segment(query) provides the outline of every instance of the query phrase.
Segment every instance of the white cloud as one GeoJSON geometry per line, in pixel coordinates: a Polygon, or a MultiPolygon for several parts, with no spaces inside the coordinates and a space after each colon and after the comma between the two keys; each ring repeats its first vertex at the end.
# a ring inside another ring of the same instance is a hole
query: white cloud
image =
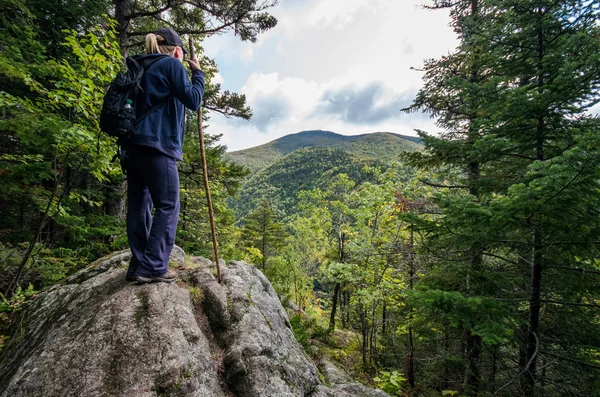
{"type": "Polygon", "coordinates": [[[314,5],[309,15],[307,22],[308,27],[313,28],[318,25],[326,25],[334,27],[334,29],[339,30],[346,28],[349,25],[356,22],[358,16],[356,14],[364,8],[367,8],[369,3],[380,3],[380,1],[370,0],[332,0],[328,1],[318,1],[313,3],[314,5]]]}
{"type": "Polygon", "coordinates": [[[280,20],[277,26],[259,37],[258,43],[242,43],[232,35],[209,38],[205,43],[206,54],[215,58],[220,68],[225,88],[245,94],[254,114],[252,121],[227,120],[217,115],[213,115],[211,131],[224,133],[223,143],[235,150],[264,143],[290,133],[311,129],[326,129],[345,134],[354,134],[377,131],[389,131],[414,135],[414,128],[432,129],[432,122],[419,115],[406,115],[399,112],[400,107],[406,106],[421,85],[421,74],[410,67],[421,67],[425,58],[436,58],[450,51],[455,46],[455,35],[447,25],[449,20],[446,11],[426,11],[419,6],[427,0],[281,0],[281,4],[270,11],[280,20]]]}
{"type": "Polygon", "coordinates": [[[269,94],[277,94],[288,99],[294,105],[295,111],[304,112],[312,108],[318,99],[321,92],[317,84],[298,77],[289,77],[281,78],[279,73],[261,74],[263,73],[253,73],[240,91],[245,94],[250,101],[262,95],[269,94]]]}
{"type": "Polygon", "coordinates": [[[219,72],[217,72],[212,78],[211,82],[214,84],[220,84],[222,85],[224,83],[224,79],[221,73],[219,72]]]}
{"type": "Polygon", "coordinates": [[[401,107],[408,105],[412,99],[412,92],[395,92],[380,82],[358,85],[339,86],[335,84],[321,84],[299,78],[281,77],[278,73],[264,74],[256,73],[251,75],[247,82],[239,92],[245,94],[254,114],[251,121],[225,119],[218,115],[214,115],[211,121],[210,133],[223,133],[222,143],[231,151],[262,144],[278,138],[284,135],[305,130],[320,129],[329,130],[348,135],[379,131],[387,131],[410,135],[415,135],[414,128],[431,130],[433,126],[431,120],[419,115],[408,115],[400,111],[401,107]]]}

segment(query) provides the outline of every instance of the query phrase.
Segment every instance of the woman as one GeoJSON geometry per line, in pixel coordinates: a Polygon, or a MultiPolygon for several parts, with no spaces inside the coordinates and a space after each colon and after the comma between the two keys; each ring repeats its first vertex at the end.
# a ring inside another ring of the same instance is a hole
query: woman
{"type": "Polygon", "coordinates": [[[198,110],[204,91],[204,75],[196,59],[186,60],[192,72],[191,83],[182,62],[186,53],[182,41],[175,31],[169,28],[163,28],[146,36],[146,54],[133,58],[145,68],[141,86],[143,91],[136,100],[136,109],[139,122],[136,135],[132,136],[123,146],[128,158],[126,165],[128,186],[127,233],[132,256],[126,278],[140,283],[159,282],[174,282],[178,273],[168,268],[170,254],[174,243],[180,206],[179,197],[179,178],[176,162],[182,160],[185,109],[198,110]],[[154,206],[155,212],[152,218],[151,211],[154,206]]]}

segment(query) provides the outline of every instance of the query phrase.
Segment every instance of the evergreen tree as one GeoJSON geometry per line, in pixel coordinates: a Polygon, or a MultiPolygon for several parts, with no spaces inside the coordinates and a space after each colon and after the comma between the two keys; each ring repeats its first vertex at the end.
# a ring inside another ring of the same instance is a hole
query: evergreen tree
{"type": "MultiPolygon", "coordinates": [[[[490,270],[484,260],[484,252],[491,247],[488,213],[490,188],[496,188],[495,179],[489,165],[493,155],[480,145],[486,134],[484,127],[489,115],[489,104],[494,100],[488,93],[493,92],[494,80],[485,56],[484,27],[493,14],[483,0],[463,0],[451,4],[442,1],[436,2],[432,8],[450,8],[453,27],[461,43],[455,52],[438,60],[427,61],[425,65],[424,87],[420,91],[409,111],[424,110],[436,118],[436,125],[443,129],[439,136],[421,133],[427,151],[411,155],[412,163],[424,167],[440,169],[438,176],[440,182],[427,182],[443,190],[435,200],[442,213],[440,218],[433,221],[428,244],[434,244],[437,252],[444,250],[438,261],[439,271],[432,276],[446,278],[459,270],[463,278],[458,280],[453,274],[454,283],[445,287],[435,281],[433,288],[453,291],[466,300],[488,294],[490,270]]],[[[465,361],[464,383],[463,388],[466,395],[479,395],[480,377],[479,363],[482,350],[482,334],[477,331],[479,318],[463,318],[457,326],[462,329],[465,336],[463,354],[465,361]]]]}
{"type": "Polygon", "coordinates": [[[495,38],[488,55],[495,60],[495,69],[499,78],[497,94],[501,105],[494,107],[490,124],[499,152],[512,155],[512,166],[504,168],[504,177],[513,179],[513,183],[499,202],[496,211],[511,222],[509,248],[516,256],[529,251],[521,260],[529,265],[529,282],[523,286],[528,301],[527,328],[522,340],[520,371],[524,394],[529,396],[570,393],[576,390],[589,395],[591,379],[599,379],[597,372],[580,385],[569,381],[554,385],[552,381],[559,374],[576,371],[577,361],[585,363],[588,348],[598,344],[589,327],[578,330],[582,338],[576,341],[557,330],[586,313],[586,304],[597,299],[599,290],[570,281],[577,277],[576,269],[593,263],[598,254],[595,243],[599,226],[597,212],[600,197],[598,193],[598,120],[585,115],[585,111],[599,101],[600,76],[599,5],[592,1],[490,1],[497,10],[489,35],[495,38]],[[542,360],[546,364],[542,372],[539,364],[542,360]],[[570,346],[566,351],[562,348],[567,342],[570,346]]]}
{"type": "Polygon", "coordinates": [[[283,223],[280,221],[275,209],[271,203],[264,197],[260,202],[258,208],[247,216],[245,219],[241,234],[242,244],[247,248],[254,248],[259,250],[259,263],[263,273],[268,274],[267,266],[270,259],[279,255],[284,245],[286,235],[283,223]]]}
{"type": "Polygon", "coordinates": [[[410,109],[424,109],[437,116],[438,125],[444,129],[439,138],[423,135],[427,150],[425,156],[415,155],[413,161],[422,166],[436,167],[440,182],[430,184],[447,190],[436,198],[442,214],[429,228],[428,250],[440,256],[435,271],[423,279],[424,293],[414,295],[418,311],[442,314],[449,320],[448,325],[465,329],[465,394],[476,395],[490,389],[508,395],[553,395],[580,391],[586,394],[597,375],[590,374],[586,382],[553,382],[559,374],[572,371],[579,365],[594,365],[585,359],[586,346],[595,345],[597,339],[588,333],[589,326],[578,331],[582,337],[577,343],[570,338],[569,351],[555,352],[565,334],[557,331],[568,318],[576,323],[599,291],[584,284],[577,288],[571,281],[581,267],[590,266],[593,272],[598,218],[594,211],[598,207],[597,120],[587,117],[584,111],[598,102],[598,5],[590,1],[482,0],[437,4],[450,6],[461,41],[457,52],[439,61],[426,63],[425,86],[410,109]],[[520,365],[500,372],[495,364],[483,375],[482,356],[484,351],[494,363],[498,357],[507,357],[520,365]],[[524,312],[521,305],[506,305],[516,296],[528,301],[528,309],[524,312]],[[520,329],[524,331],[521,339],[507,337],[520,329]],[[539,372],[538,360],[544,361],[543,377],[539,372]],[[510,342],[511,349],[499,348],[499,343],[510,342]],[[571,238],[573,231],[579,235],[576,242],[571,238]]]}

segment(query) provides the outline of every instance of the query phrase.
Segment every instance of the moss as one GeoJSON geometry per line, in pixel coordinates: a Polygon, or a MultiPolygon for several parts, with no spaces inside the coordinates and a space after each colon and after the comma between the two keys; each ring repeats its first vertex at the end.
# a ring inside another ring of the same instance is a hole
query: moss
{"type": "Polygon", "coordinates": [[[184,262],[184,268],[188,270],[191,270],[196,269],[200,267],[200,264],[196,262],[192,261],[190,257],[186,256],[184,262]]]}
{"type": "Polygon", "coordinates": [[[185,367],[181,369],[175,381],[167,376],[161,376],[155,380],[154,388],[153,389],[156,393],[157,396],[166,396],[181,395],[182,389],[184,384],[195,375],[190,367],[185,367]]]}
{"type": "Polygon", "coordinates": [[[119,392],[125,388],[122,375],[126,364],[123,352],[127,349],[121,340],[116,340],[113,346],[113,350],[107,363],[104,371],[105,375],[103,379],[103,389],[108,396],[120,396],[122,392],[119,392]]]}
{"type": "Polygon", "coordinates": [[[142,289],[136,294],[141,304],[136,308],[134,315],[135,322],[137,327],[141,327],[142,319],[147,316],[149,308],[149,298],[148,293],[146,288],[142,289]]]}
{"type": "Polygon", "coordinates": [[[188,288],[189,290],[191,303],[196,307],[200,307],[204,299],[203,292],[202,288],[192,286],[188,288]]]}
{"type": "Polygon", "coordinates": [[[330,387],[333,385],[326,381],[326,379],[322,372],[323,368],[319,368],[323,366],[321,365],[316,365],[317,370],[317,374],[320,381],[323,385],[330,387]]]}

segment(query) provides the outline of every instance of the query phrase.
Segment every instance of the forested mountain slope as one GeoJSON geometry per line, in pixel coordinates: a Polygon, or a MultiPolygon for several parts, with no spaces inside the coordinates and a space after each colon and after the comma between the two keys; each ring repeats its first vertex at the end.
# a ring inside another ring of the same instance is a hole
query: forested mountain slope
{"type": "Polygon", "coordinates": [[[311,190],[325,183],[332,176],[343,173],[359,183],[369,179],[370,171],[364,169],[366,165],[385,167],[384,162],[363,160],[341,150],[319,147],[307,147],[295,151],[277,160],[247,180],[238,199],[232,202],[238,217],[243,216],[256,206],[256,202],[265,197],[281,210],[288,214],[294,211],[298,193],[303,190],[311,190]]]}
{"type": "Polygon", "coordinates": [[[253,174],[288,154],[300,148],[313,147],[319,147],[337,149],[344,151],[360,159],[375,160],[386,162],[397,160],[400,152],[413,152],[421,149],[420,138],[401,135],[388,132],[378,132],[351,136],[341,135],[330,131],[312,130],[288,135],[263,145],[226,154],[232,160],[249,168],[253,174]]]}

